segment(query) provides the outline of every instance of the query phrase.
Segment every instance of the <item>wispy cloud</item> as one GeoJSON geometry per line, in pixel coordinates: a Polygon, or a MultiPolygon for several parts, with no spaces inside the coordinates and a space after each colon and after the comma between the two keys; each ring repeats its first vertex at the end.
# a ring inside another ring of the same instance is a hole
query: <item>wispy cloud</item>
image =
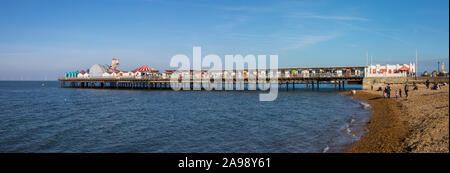
{"type": "Polygon", "coordinates": [[[275,10],[273,8],[261,7],[248,7],[242,6],[240,7],[222,7],[218,8],[219,10],[232,11],[249,12],[267,12],[275,10]]]}
{"type": "Polygon", "coordinates": [[[400,31],[392,30],[392,29],[388,31],[379,31],[376,29],[365,27],[360,26],[344,22],[339,22],[339,23],[344,25],[348,28],[349,28],[353,30],[357,30],[366,32],[370,33],[375,34],[382,37],[397,41],[403,44],[409,45],[410,43],[407,41],[394,35],[387,33],[393,33],[394,31],[396,32],[400,32],[400,31]]]}
{"type": "Polygon", "coordinates": [[[362,17],[350,16],[346,16],[328,15],[330,16],[324,15],[306,14],[296,14],[292,15],[288,15],[283,17],[290,18],[299,18],[314,19],[331,20],[348,21],[369,21],[369,19],[362,17]]]}
{"type": "Polygon", "coordinates": [[[226,22],[223,23],[218,25],[214,26],[215,29],[219,31],[228,31],[232,29],[236,26],[240,24],[242,24],[248,21],[248,18],[244,16],[223,16],[223,18],[226,22]]]}
{"type": "Polygon", "coordinates": [[[295,39],[294,43],[290,45],[283,48],[284,49],[297,49],[311,45],[330,40],[338,36],[337,34],[332,34],[328,35],[306,35],[295,39]]]}

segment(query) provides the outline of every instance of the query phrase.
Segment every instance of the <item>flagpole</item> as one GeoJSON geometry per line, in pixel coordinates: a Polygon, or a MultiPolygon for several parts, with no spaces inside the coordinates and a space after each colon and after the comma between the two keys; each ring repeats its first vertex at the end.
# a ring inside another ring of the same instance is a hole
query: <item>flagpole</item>
{"type": "Polygon", "coordinates": [[[415,65],[415,79],[417,80],[418,66],[417,67],[418,57],[418,52],[416,47],[416,57],[415,62],[416,60],[415,65]]]}

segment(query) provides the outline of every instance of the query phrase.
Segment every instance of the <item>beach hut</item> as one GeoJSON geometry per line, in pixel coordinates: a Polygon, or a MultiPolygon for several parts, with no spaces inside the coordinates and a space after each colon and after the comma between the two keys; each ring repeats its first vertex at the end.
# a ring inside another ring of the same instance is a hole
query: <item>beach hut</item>
{"type": "Polygon", "coordinates": [[[134,75],[134,73],[130,71],[120,71],[118,76],[125,77],[133,77],[134,75]]]}
{"type": "Polygon", "coordinates": [[[162,73],[161,76],[163,79],[167,79],[171,77],[172,73],[176,72],[174,71],[176,70],[164,70],[166,71],[162,73]]]}
{"type": "Polygon", "coordinates": [[[74,78],[72,77],[77,77],[79,74],[78,70],[77,72],[65,72],[64,76],[67,77],[74,78]]]}
{"type": "Polygon", "coordinates": [[[288,70],[285,71],[285,76],[283,77],[290,77],[290,71],[288,70]]]}
{"type": "Polygon", "coordinates": [[[116,76],[114,72],[105,72],[104,74],[103,72],[103,77],[112,78],[116,76]]]}
{"type": "Polygon", "coordinates": [[[170,77],[171,79],[175,79],[179,78],[179,74],[177,73],[172,73],[170,77]]]}
{"type": "Polygon", "coordinates": [[[273,72],[271,70],[267,70],[267,76],[270,77],[274,77],[273,72]]]}

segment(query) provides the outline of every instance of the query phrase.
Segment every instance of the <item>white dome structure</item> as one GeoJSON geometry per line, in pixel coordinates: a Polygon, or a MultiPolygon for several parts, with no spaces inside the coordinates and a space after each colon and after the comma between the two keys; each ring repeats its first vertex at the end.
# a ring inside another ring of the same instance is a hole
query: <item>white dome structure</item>
{"type": "Polygon", "coordinates": [[[96,64],[92,66],[89,70],[89,76],[92,77],[102,77],[103,75],[103,73],[107,72],[107,68],[99,64],[96,64]]]}

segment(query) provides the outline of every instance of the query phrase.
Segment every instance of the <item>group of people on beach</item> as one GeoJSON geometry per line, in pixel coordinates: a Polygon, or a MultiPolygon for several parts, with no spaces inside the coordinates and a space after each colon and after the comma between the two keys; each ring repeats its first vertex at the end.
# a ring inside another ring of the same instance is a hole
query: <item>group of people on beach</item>
{"type": "MultiPolygon", "coordinates": [[[[385,88],[384,87],[383,94],[384,98],[391,98],[391,87],[389,83],[385,88]]],[[[402,97],[402,89],[398,89],[398,91],[396,88],[395,93],[395,98],[398,99],[400,97],[402,97]]],[[[404,88],[403,92],[404,91],[406,98],[408,98],[408,94],[409,88],[408,84],[405,84],[404,88]]],[[[379,91],[381,88],[380,86],[380,88],[379,91]]]]}
{"type": "MultiPolygon", "coordinates": [[[[436,81],[431,89],[433,90],[437,90],[441,89],[440,85],[439,85],[436,81]]],[[[430,85],[430,81],[428,80],[425,82],[427,89],[429,89],[430,85]]],[[[444,83],[442,84],[445,86],[448,84],[444,83]]]]}
{"type": "MultiPolygon", "coordinates": [[[[377,91],[383,91],[383,97],[386,98],[391,98],[391,86],[389,83],[383,90],[380,86],[377,91]]],[[[402,97],[402,89],[396,89],[395,92],[395,98],[397,99],[400,97],[402,97]]],[[[409,88],[408,84],[405,84],[403,88],[403,91],[406,97],[407,98],[408,98],[408,94],[409,88]]],[[[437,82],[435,83],[434,83],[433,87],[431,87],[432,90],[437,90],[441,89],[441,87],[437,82]]],[[[425,83],[427,89],[430,89],[430,81],[428,79],[425,83]]],[[[413,86],[413,90],[418,90],[418,87],[414,81],[412,85],[413,86]]],[[[443,86],[446,86],[447,84],[448,83],[443,83],[443,86]]],[[[373,89],[373,86],[372,87],[373,89]]]]}

